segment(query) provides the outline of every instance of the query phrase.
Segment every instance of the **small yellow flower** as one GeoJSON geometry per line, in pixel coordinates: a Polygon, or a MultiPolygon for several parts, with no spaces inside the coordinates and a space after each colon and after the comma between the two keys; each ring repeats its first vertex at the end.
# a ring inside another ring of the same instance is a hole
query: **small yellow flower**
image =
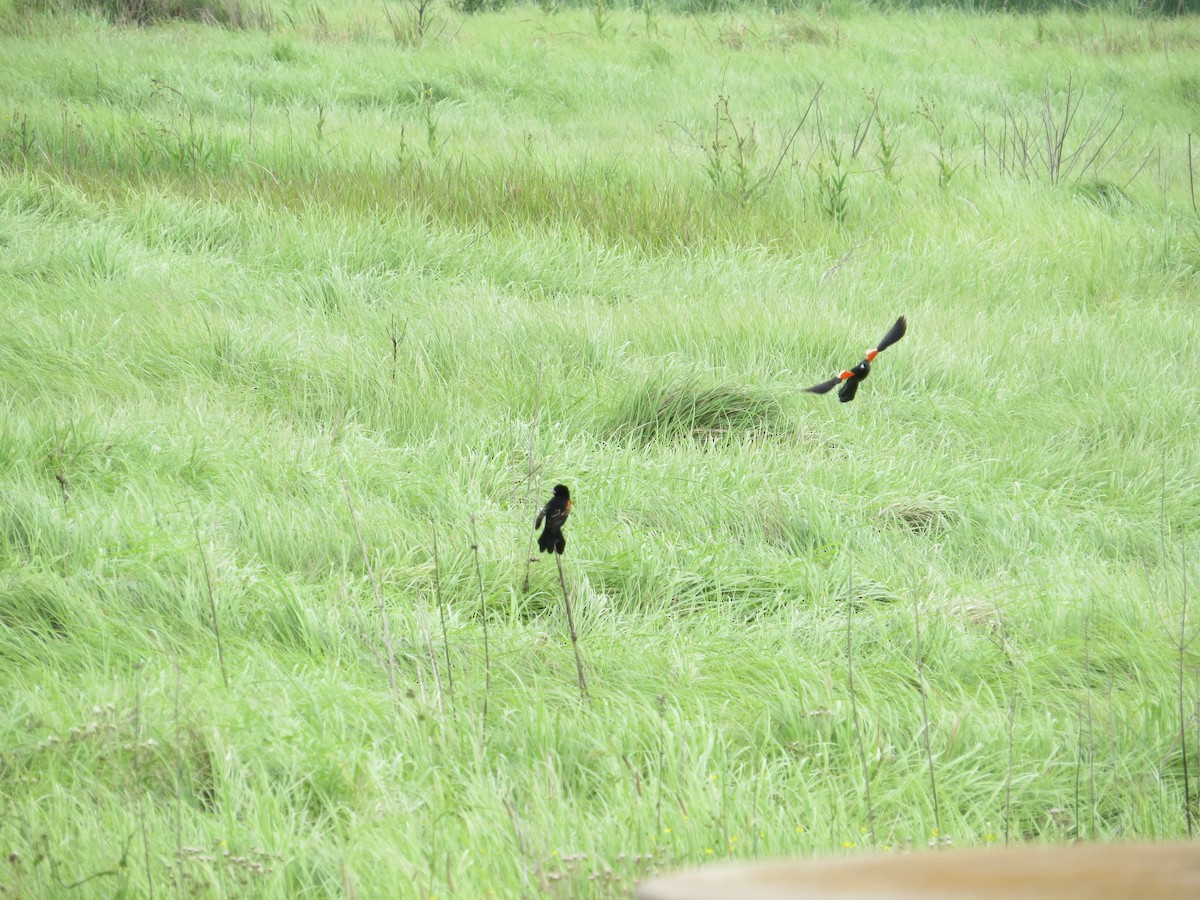
{"type": "Polygon", "coordinates": [[[672,829],[669,827],[664,827],[663,830],[664,833],[667,834],[671,833],[672,829]]]}
{"type": "Polygon", "coordinates": [[[796,833],[802,833],[806,830],[805,829],[802,825],[797,825],[795,828],[796,833]]]}
{"type": "Polygon", "coordinates": [[[995,842],[997,839],[996,834],[988,833],[985,837],[985,841],[990,843],[991,842],[995,842]]]}
{"type": "Polygon", "coordinates": [[[857,847],[857,843],[850,841],[843,841],[842,848],[849,849],[853,849],[857,847]]]}
{"type": "Polygon", "coordinates": [[[859,830],[860,834],[867,834],[869,830],[868,827],[864,826],[860,826],[859,830]]]}
{"type": "Polygon", "coordinates": [[[730,843],[736,843],[739,839],[738,835],[734,835],[730,837],[730,843]]]}
{"type": "Polygon", "coordinates": [[[707,855],[711,855],[714,853],[713,848],[709,847],[705,849],[705,854],[707,855]]]}

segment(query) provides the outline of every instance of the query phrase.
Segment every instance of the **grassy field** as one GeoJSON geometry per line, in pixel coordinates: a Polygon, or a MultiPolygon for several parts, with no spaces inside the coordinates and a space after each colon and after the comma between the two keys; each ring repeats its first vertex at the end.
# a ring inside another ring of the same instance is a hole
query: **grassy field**
{"type": "Polygon", "coordinates": [[[1172,838],[1189,834],[1200,778],[1200,654],[1186,601],[1200,530],[1200,232],[1194,169],[1200,161],[1200,21],[1101,13],[1018,17],[933,11],[883,14],[850,4],[777,15],[754,11],[685,18],[663,10],[514,8],[466,17],[438,3],[423,38],[408,6],[333,2],[239,7],[243,29],[177,21],[137,27],[0,0],[0,688],[0,894],[6,897],[624,896],[646,875],[719,860],[1027,842],[1172,838]],[[527,563],[533,516],[560,480],[575,496],[564,563],[589,699],[581,696],[555,563],[527,563]],[[852,405],[800,391],[857,360],[902,312],[910,334],[882,357],[852,405]]]}

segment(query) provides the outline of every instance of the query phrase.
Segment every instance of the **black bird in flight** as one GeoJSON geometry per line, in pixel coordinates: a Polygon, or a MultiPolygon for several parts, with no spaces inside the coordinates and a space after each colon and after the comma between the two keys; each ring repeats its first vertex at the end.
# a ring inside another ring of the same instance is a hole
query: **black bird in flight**
{"type": "Polygon", "coordinates": [[[901,315],[875,348],[867,351],[863,360],[852,368],[843,371],[836,377],[806,389],[809,393],[824,394],[841,383],[838,393],[839,401],[844,403],[853,400],[861,381],[868,377],[871,363],[879,353],[898,341],[905,335],[907,326],[905,317],[901,315]]]}
{"type": "Polygon", "coordinates": [[[534,528],[540,528],[545,519],[545,526],[538,538],[538,547],[541,552],[563,554],[566,542],[561,530],[571,512],[571,502],[568,488],[564,484],[555,485],[553,496],[537,515],[534,528]]]}

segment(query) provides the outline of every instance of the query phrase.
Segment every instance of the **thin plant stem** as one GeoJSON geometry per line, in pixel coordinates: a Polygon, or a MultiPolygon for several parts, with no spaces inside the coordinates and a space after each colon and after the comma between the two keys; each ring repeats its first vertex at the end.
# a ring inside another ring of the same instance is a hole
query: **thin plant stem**
{"type": "Polygon", "coordinates": [[[482,712],[482,718],[486,728],[490,688],[490,648],[486,604],[479,555],[479,549],[476,531],[476,522],[473,515],[470,520],[471,524],[472,543],[471,548],[473,552],[477,577],[480,601],[480,612],[483,630],[483,639],[485,655],[485,685],[482,712]]]}
{"type": "Polygon", "coordinates": [[[942,837],[935,771],[931,748],[930,733],[930,722],[928,713],[924,674],[924,665],[920,626],[920,604],[919,599],[914,606],[914,615],[916,639],[915,650],[916,654],[917,684],[920,697],[923,723],[923,739],[929,773],[935,825],[936,846],[942,847],[942,837]]]}
{"type": "MultiPolygon", "coordinates": [[[[536,470],[536,438],[540,415],[540,401],[542,384],[543,368],[539,362],[535,394],[535,402],[533,420],[529,435],[528,470],[526,481],[526,504],[528,508],[531,496],[537,496],[536,487],[534,483],[536,470]]],[[[530,583],[530,568],[533,557],[534,530],[529,530],[527,550],[525,555],[524,574],[522,584],[522,593],[528,592],[530,583]]]]}
{"type": "Polygon", "coordinates": [[[876,834],[871,792],[869,769],[858,713],[854,673],[853,646],[854,601],[851,595],[847,601],[848,606],[847,623],[847,664],[850,700],[855,739],[861,766],[867,809],[868,824],[872,846],[876,846],[876,834]]]}
{"type": "Polygon", "coordinates": [[[155,889],[151,863],[149,839],[144,806],[144,794],[142,772],[142,743],[141,734],[142,720],[141,697],[141,676],[140,671],[135,676],[134,736],[133,741],[133,764],[137,795],[137,812],[142,838],[144,863],[149,897],[153,900],[155,889]]]}
{"type": "Polygon", "coordinates": [[[1082,702],[1076,712],[1079,720],[1077,739],[1077,751],[1074,784],[1074,828],[1076,838],[1080,838],[1081,803],[1082,757],[1083,727],[1082,702]]]}
{"type": "Polygon", "coordinates": [[[563,596],[570,636],[572,642],[577,672],[577,676],[582,700],[586,702],[591,702],[579,648],[577,633],[573,617],[573,613],[564,573],[561,554],[555,554],[563,596]]]}
{"type": "Polygon", "coordinates": [[[422,614],[422,632],[429,654],[434,681],[439,712],[444,713],[443,690],[434,639],[429,628],[427,615],[422,614]]]}
{"type": "Polygon", "coordinates": [[[229,681],[226,668],[214,590],[206,555],[200,534],[195,510],[193,506],[192,513],[192,524],[205,578],[205,582],[210,608],[218,656],[219,667],[225,688],[229,690],[229,681]]]}
{"type": "Polygon", "coordinates": [[[180,716],[181,680],[181,669],[177,655],[172,657],[174,672],[174,694],[175,758],[175,859],[173,863],[177,892],[180,897],[184,896],[182,863],[183,859],[182,850],[182,800],[183,765],[180,716]]]}
{"type": "Polygon", "coordinates": [[[445,613],[445,605],[443,599],[440,578],[440,566],[437,542],[437,528],[436,519],[431,516],[430,520],[432,532],[433,554],[435,582],[435,597],[438,607],[443,640],[443,644],[447,677],[447,687],[448,693],[453,701],[453,672],[451,662],[445,613]]]}
{"type": "Polygon", "coordinates": [[[389,619],[379,586],[371,565],[368,551],[363,537],[347,480],[343,473],[342,481],[345,497],[358,544],[369,578],[378,610],[381,618],[385,648],[387,652],[387,664],[386,672],[390,689],[394,699],[398,703],[399,697],[396,679],[396,665],[389,619]]]}
{"type": "Polygon", "coordinates": [[[1189,839],[1193,836],[1194,818],[1192,807],[1186,733],[1186,722],[1184,714],[1185,649],[1188,643],[1186,632],[1187,592],[1186,555],[1182,546],[1180,552],[1181,559],[1182,593],[1180,623],[1178,683],[1179,726],[1183,768],[1186,820],[1189,839]]]}
{"type": "Polygon", "coordinates": [[[665,712],[665,694],[659,694],[656,699],[656,705],[659,717],[657,790],[656,795],[656,811],[655,840],[662,834],[662,812],[666,742],[665,735],[666,731],[665,712]]]}
{"type": "Polygon", "coordinates": [[[1011,648],[1009,644],[1003,618],[997,606],[996,613],[1000,632],[1001,644],[1009,670],[1009,686],[1008,709],[1006,732],[1007,759],[1006,768],[1004,810],[1004,839],[1006,847],[1010,846],[1012,798],[1012,786],[1014,766],[1014,737],[1016,702],[1016,670],[1011,648]]]}
{"type": "Polygon", "coordinates": [[[1187,138],[1188,174],[1189,188],[1191,203],[1194,213],[1200,214],[1200,208],[1197,204],[1192,145],[1192,134],[1190,131],[1187,138]]]}
{"type": "Polygon", "coordinates": [[[521,862],[520,872],[524,883],[527,890],[529,879],[528,872],[529,866],[525,842],[515,810],[511,802],[505,797],[503,804],[508,815],[512,826],[521,862]]]}
{"type": "Polygon", "coordinates": [[[1091,635],[1092,599],[1089,600],[1085,621],[1085,665],[1084,669],[1086,702],[1086,718],[1088,733],[1089,808],[1088,813],[1088,838],[1094,840],[1095,835],[1095,751],[1093,713],[1093,697],[1091,671],[1091,635]]]}

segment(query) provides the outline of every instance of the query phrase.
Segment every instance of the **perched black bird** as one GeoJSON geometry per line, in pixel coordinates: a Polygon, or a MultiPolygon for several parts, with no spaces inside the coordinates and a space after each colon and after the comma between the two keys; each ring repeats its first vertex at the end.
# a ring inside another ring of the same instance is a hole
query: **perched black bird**
{"type": "Polygon", "coordinates": [[[869,376],[871,363],[879,353],[898,341],[905,335],[907,326],[905,316],[900,316],[885,336],[874,349],[868,350],[865,355],[865,359],[852,368],[841,372],[837,377],[806,389],[810,393],[825,394],[840,383],[842,384],[837,394],[840,402],[848,402],[854,399],[860,382],[869,376]]]}
{"type": "Polygon", "coordinates": [[[571,502],[568,488],[564,484],[555,485],[553,496],[537,515],[534,528],[541,527],[544,519],[546,524],[538,538],[538,547],[541,552],[563,554],[566,542],[561,530],[571,512],[571,502]]]}

